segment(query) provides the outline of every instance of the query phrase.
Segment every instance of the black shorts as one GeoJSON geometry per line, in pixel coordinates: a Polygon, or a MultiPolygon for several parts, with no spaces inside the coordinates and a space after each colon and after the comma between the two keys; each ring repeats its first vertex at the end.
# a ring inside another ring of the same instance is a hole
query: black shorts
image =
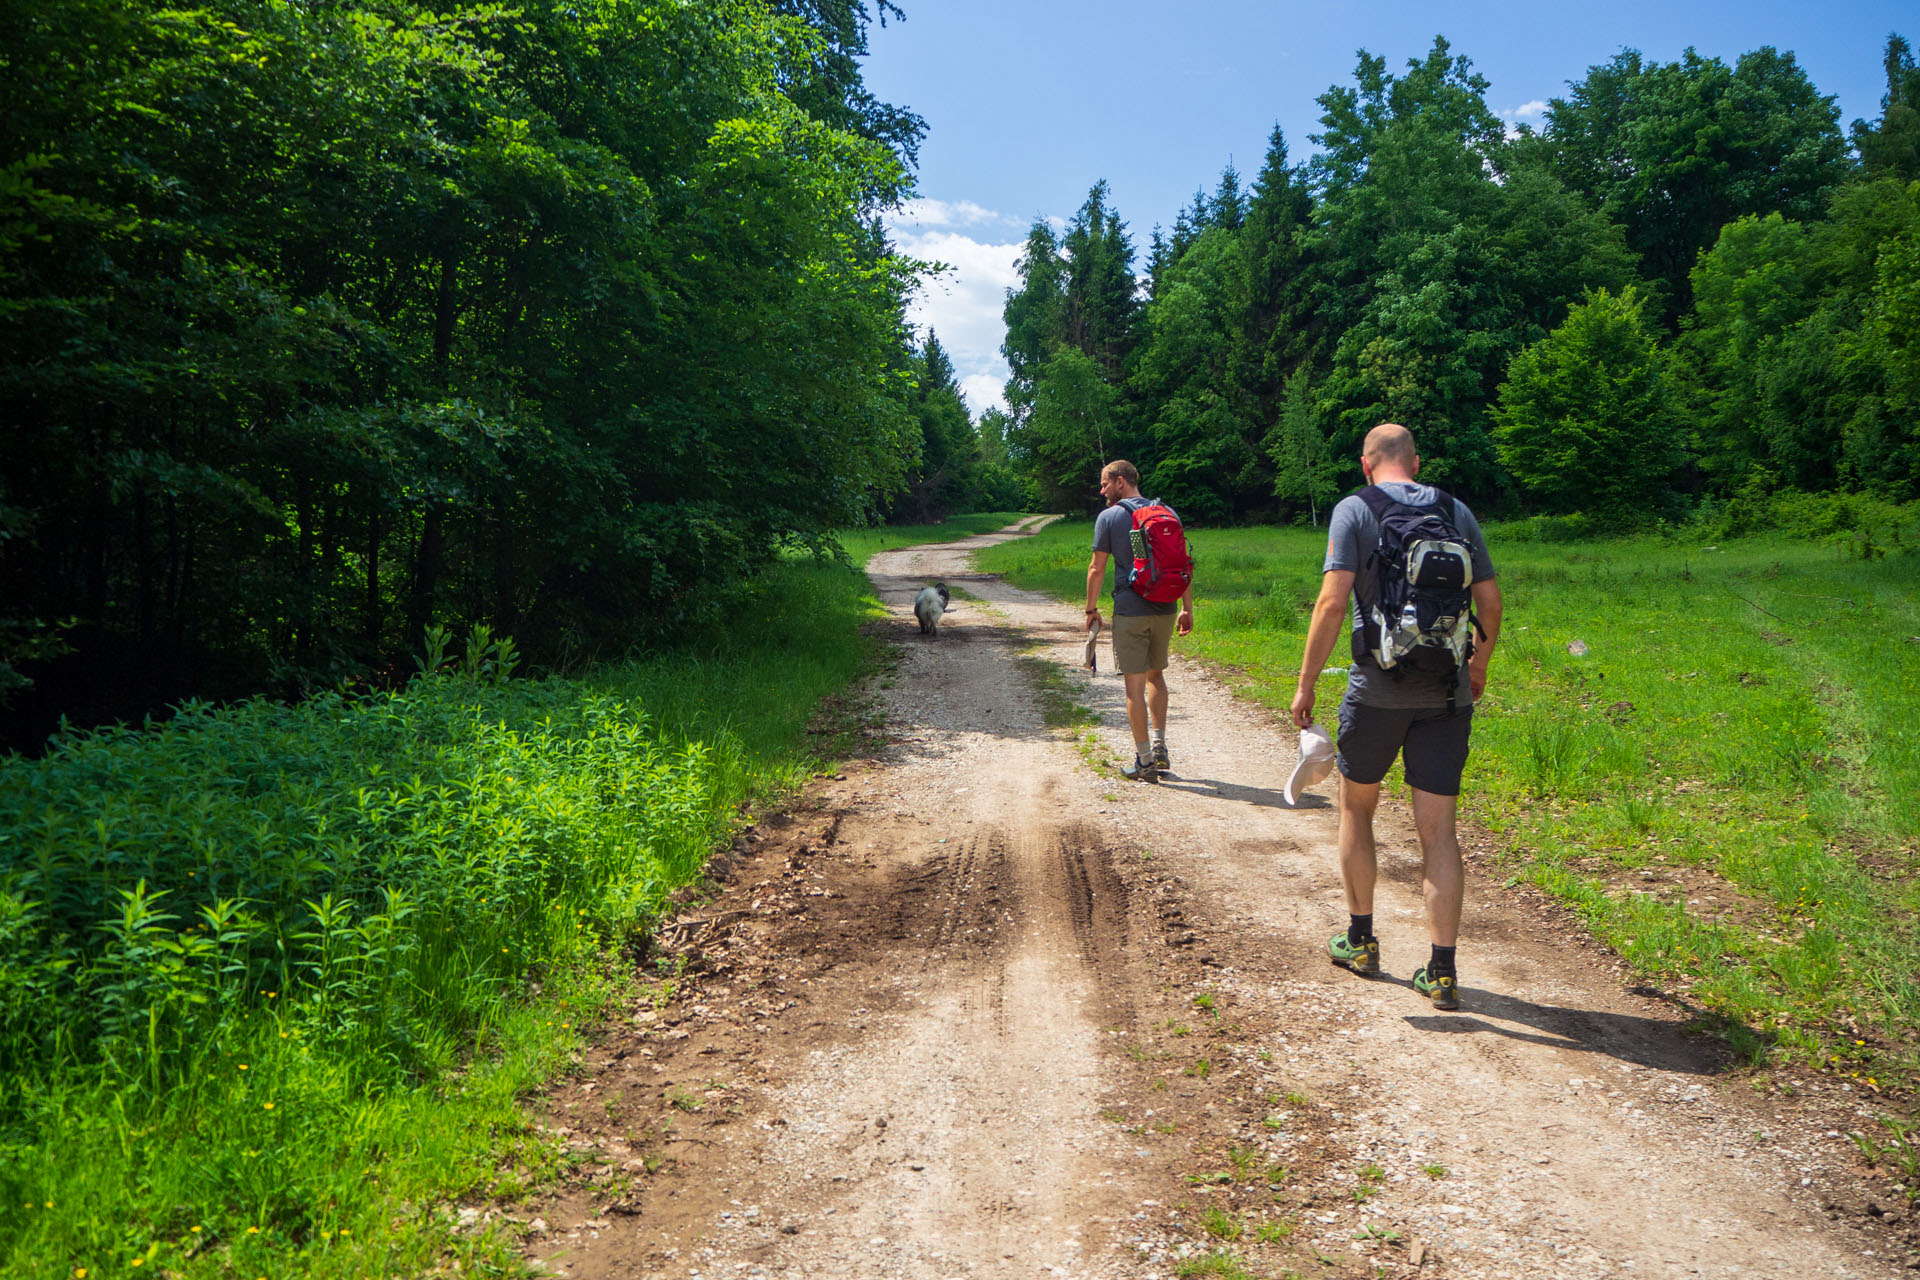
{"type": "Polygon", "coordinates": [[[1359,704],[1350,693],[1339,706],[1338,765],[1343,776],[1359,784],[1373,784],[1383,780],[1397,755],[1403,754],[1404,775],[1409,786],[1435,795],[1457,796],[1468,755],[1472,713],[1471,705],[1454,708],[1386,708],[1359,704]]]}

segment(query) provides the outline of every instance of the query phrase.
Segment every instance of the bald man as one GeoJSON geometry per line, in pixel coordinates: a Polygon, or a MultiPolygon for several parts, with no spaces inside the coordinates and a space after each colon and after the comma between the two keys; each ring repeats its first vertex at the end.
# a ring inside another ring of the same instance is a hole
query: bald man
{"type": "MultiPolygon", "coordinates": [[[[1341,774],[1339,848],[1349,927],[1329,940],[1330,959],[1357,974],[1370,977],[1380,972],[1380,945],[1371,923],[1378,860],[1372,824],[1382,781],[1397,755],[1403,759],[1424,865],[1423,886],[1431,946],[1430,960],[1413,974],[1413,985],[1439,1009],[1458,1009],[1457,939],[1465,880],[1456,831],[1458,795],[1469,746],[1473,704],[1485,689],[1488,666],[1500,628],[1502,600],[1481,528],[1466,505],[1416,481],[1421,464],[1411,433],[1399,424],[1383,423],[1367,434],[1360,462],[1368,482],[1399,503],[1416,506],[1451,503],[1452,525],[1471,549],[1471,606],[1480,627],[1470,661],[1450,677],[1403,669],[1386,672],[1358,642],[1338,720],[1338,766],[1341,774]]],[[[1380,593],[1372,557],[1380,536],[1378,519],[1357,493],[1342,500],[1332,513],[1322,586],[1311,617],[1291,717],[1302,730],[1314,722],[1315,684],[1345,623],[1356,632],[1380,593]]]]}

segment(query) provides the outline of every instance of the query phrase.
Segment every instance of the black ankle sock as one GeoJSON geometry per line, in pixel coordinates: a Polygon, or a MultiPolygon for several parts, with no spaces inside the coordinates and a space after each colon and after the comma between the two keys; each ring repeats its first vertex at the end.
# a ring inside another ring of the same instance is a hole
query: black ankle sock
{"type": "Polygon", "coordinates": [[[1358,946],[1362,943],[1373,939],[1372,914],[1365,915],[1350,915],[1350,922],[1348,930],[1348,940],[1350,945],[1358,946]]]}
{"type": "Polygon", "coordinates": [[[1428,970],[1429,975],[1436,977],[1443,975],[1457,976],[1455,964],[1455,956],[1456,948],[1452,946],[1444,947],[1433,945],[1428,970]]]}

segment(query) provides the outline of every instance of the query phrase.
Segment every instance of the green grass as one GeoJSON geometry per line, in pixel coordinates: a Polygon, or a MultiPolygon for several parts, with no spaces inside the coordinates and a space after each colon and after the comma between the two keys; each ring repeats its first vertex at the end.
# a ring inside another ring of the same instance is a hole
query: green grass
{"type": "Polygon", "coordinates": [[[1181,1277],[1214,1276],[1229,1280],[1255,1280],[1252,1274],[1246,1270],[1241,1256],[1229,1248],[1221,1247],[1204,1254],[1183,1259],[1176,1264],[1174,1274],[1181,1277]]]}
{"type": "MultiPolygon", "coordinates": [[[[1913,1039],[1920,1026],[1919,888],[1911,875],[1920,847],[1920,559],[1909,549],[1861,558],[1858,541],[1757,536],[1708,545],[1659,536],[1542,544],[1496,526],[1488,534],[1506,600],[1506,625],[1477,722],[1463,810],[1496,839],[1505,874],[1543,886],[1571,905],[1638,970],[1682,994],[1754,1062],[1775,1054],[1883,1085],[1889,1072],[1910,1073],[1913,1039]]],[[[1197,631],[1179,646],[1210,665],[1242,694],[1282,712],[1291,699],[1307,617],[1319,583],[1325,533],[1304,529],[1193,530],[1197,631]]],[[[1079,522],[981,552],[979,566],[1068,601],[1081,597],[1091,528],[1079,522]]],[[[1331,669],[1317,685],[1321,715],[1331,718],[1346,677],[1331,669]]]]}
{"type": "MultiPolygon", "coordinates": [[[[739,591],[732,624],[688,639],[680,651],[566,680],[495,681],[499,647],[392,694],[187,710],[161,727],[77,735],[42,759],[0,758],[0,1275],[350,1278],[434,1273],[519,1274],[518,1248],[501,1232],[458,1230],[449,1202],[517,1197],[563,1166],[567,1153],[528,1123],[520,1101],[572,1058],[581,1033],[619,995],[648,996],[631,975],[633,951],[670,897],[757,807],[776,803],[829,760],[840,738],[818,732],[823,708],[878,657],[862,625],[883,615],[862,577],[840,564],[798,557],[739,591]]],[[[858,552],[1005,525],[991,515],[928,530],[881,530],[850,539],[858,552]]]]}

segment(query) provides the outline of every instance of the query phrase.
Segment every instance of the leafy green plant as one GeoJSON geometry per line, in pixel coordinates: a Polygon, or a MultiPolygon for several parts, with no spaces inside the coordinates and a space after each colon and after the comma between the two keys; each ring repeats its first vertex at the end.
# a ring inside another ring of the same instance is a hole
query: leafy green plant
{"type": "Polygon", "coordinates": [[[1225,1280],[1257,1280],[1245,1268],[1239,1255],[1230,1249],[1222,1247],[1204,1254],[1182,1259],[1175,1265],[1174,1274],[1181,1277],[1218,1276],[1225,1280]]]}
{"type": "Polygon", "coordinates": [[[1202,1216],[1201,1225],[1206,1233],[1215,1238],[1228,1241],[1236,1241],[1242,1238],[1246,1230],[1245,1225],[1241,1218],[1217,1206],[1210,1206],[1202,1216]]]}

